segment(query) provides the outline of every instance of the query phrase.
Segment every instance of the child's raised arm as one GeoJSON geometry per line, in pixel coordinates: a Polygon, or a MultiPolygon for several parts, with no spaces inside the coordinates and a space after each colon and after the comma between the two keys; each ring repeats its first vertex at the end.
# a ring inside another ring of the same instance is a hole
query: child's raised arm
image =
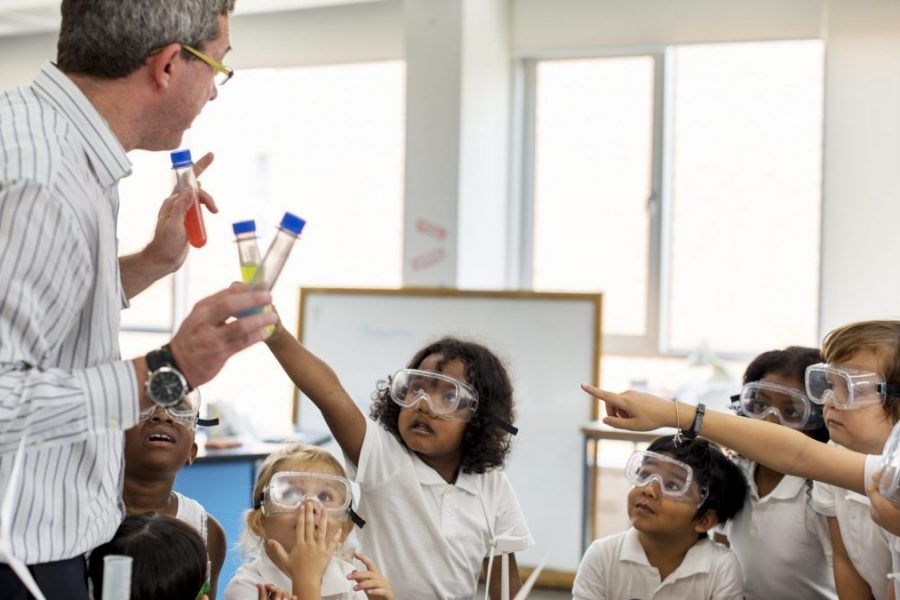
{"type": "MultiPolygon", "coordinates": [[[[707,410],[702,421],[700,435],[735,451],[747,458],[783,473],[829,483],[865,495],[865,455],[837,446],[827,445],[812,439],[796,430],[759,420],[707,410]]],[[[696,407],[679,402],[676,414],[676,403],[646,393],[631,391],[618,394],[582,384],[584,391],[605,402],[608,416],[602,421],[612,427],[636,431],[647,431],[661,427],[678,427],[684,430],[690,429],[695,417],[696,407]]]]}
{"type": "Polygon", "coordinates": [[[360,453],[366,429],[366,423],[364,415],[343,387],[334,371],[324,362],[303,346],[296,338],[286,331],[279,320],[274,333],[266,340],[268,346],[291,380],[321,411],[330,430],[343,451],[354,465],[358,465],[360,453]]]}

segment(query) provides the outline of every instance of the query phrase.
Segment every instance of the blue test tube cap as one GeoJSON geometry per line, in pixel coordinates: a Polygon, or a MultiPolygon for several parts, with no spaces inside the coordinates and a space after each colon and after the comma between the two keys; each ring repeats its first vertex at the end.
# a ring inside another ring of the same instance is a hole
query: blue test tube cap
{"type": "Polygon", "coordinates": [[[189,149],[183,149],[185,150],[172,151],[170,155],[173,168],[179,168],[193,165],[191,153],[189,149]]]}
{"type": "Polygon", "coordinates": [[[256,226],[254,220],[247,220],[233,223],[233,231],[235,235],[245,234],[248,233],[252,233],[256,231],[256,226]]]}
{"type": "Polygon", "coordinates": [[[285,212],[284,216],[281,222],[281,228],[290,232],[296,236],[300,234],[306,224],[305,220],[289,212],[285,212]]]}

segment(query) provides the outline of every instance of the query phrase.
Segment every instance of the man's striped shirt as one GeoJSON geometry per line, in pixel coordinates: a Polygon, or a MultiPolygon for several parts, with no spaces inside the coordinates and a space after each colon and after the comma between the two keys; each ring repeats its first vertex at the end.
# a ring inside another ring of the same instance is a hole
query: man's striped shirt
{"type": "Polygon", "coordinates": [[[15,501],[11,527],[11,545],[14,555],[29,564],[60,560],[81,554],[111,538],[122,518],[123,430],[135,424],[138,416],[137,379],[131,362],[120,360],[118,340],[121,308],[127,304],[120,279],[116,232],[119,180],[130,174],[131,166],[124,149],[103,118],[68,77],[48,62],[31,84],[0,94],[0,494],[12,494],[15,501]],[[23,480],[18,489],[7,489],[17,446],[24,435],[26,439],[23,480]]]}

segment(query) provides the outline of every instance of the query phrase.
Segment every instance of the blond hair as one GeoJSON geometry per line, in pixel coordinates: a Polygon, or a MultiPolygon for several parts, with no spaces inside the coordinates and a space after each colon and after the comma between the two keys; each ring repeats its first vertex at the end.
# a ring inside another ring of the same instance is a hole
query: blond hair
{"type": "Polygon", "coordinates": [[[255,554],[260,543],[265,537],[263,522],[262,504],[264,492],[273,476],[285,462],[294,461],[315,464],[325,467],[327,471],[335,475],[346,477],[344,469],[340,462],[329,452],[319,447],[300,443],[293,443],[284,446],[273,452],[264,460],[260,468],[253,490],[253,506],[246,514],[246,531],[240,544],[243,553],[249,556],[255,554]]]}
{"type": "MultiPolygon", "coordinates": [[[[885,378],[886,383],[900,383],[900,320],[873,320],[856,322],[836,328],[827,334],[823,342],[822,351],[823,359],[828,363],[839,363],[847,361],[858,351],[867,350],[875,354],[879,363],[879,374],[885,378]]],[[[900,396],[887,395],[883,407],[885,414],[895,422],[900,420],[900,396]]]]}

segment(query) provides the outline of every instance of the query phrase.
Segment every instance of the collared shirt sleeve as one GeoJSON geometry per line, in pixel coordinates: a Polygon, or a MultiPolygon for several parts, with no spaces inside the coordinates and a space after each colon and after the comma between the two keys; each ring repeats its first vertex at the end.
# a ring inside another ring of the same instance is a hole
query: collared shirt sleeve
{"type": "Polygon", "coordinates": [[[813,484],[812,496],[811,503],[815,511],[828,517],[836,517],[835,498],[836,489],[834,486],[816,481],[813,484]]]}
{"type": "Polygon", "coordinates": [[[574,600],[603,600],[607,599],[605,578],[608,571],[609,562],[613,557],[610,551],[609,544],[606,539],[593,541],[584,555],[578,567],[572,591],[574,600]]]}
{"type": "Polygon", "coordinates": [[[366,429],[357,468],[345,455],[345,461],[349,478],[357,482],[362,486],[375,487],[392,480],[394,476],[408,459],[407,451],[393,435],[372,419],[366,418],[366,429]]]}
{"type": "Polygon", "coordinates": [[[0,454],[13,451],[27,429],[27,446],[71,443],[98,432],[129,427],[136,422],[138,411],[137,379],[131,361],[117,361],[81,369],[39,369],[42,357],[55,350],[72,325],[78,322],[79,314],[92,285],[93,256],[65,202],[45,186],[29,180],[15,180],[0,188],[0,278],[3,284],[0,294],[0,454]]]}
{"type": "Polygon", "coordinates": [[[503,535],[521,539],[519,547],[512,549],[513,552],[520,552],[534,545],[534,540],[527,525],[516,495],[505,473],[501,470],[497,475],[494,493],[492,494],[495,500],[495,517],[494,530],[497,535],[503,535]]]}
{"type": "Polygon", "coordinates": [[[744,596],[742,571],[736,555],[731,550],[717,554],[714,571],[710,574],[711,580],[711,593],[709,597],[718,600],[742,600],[744,596]]]}

